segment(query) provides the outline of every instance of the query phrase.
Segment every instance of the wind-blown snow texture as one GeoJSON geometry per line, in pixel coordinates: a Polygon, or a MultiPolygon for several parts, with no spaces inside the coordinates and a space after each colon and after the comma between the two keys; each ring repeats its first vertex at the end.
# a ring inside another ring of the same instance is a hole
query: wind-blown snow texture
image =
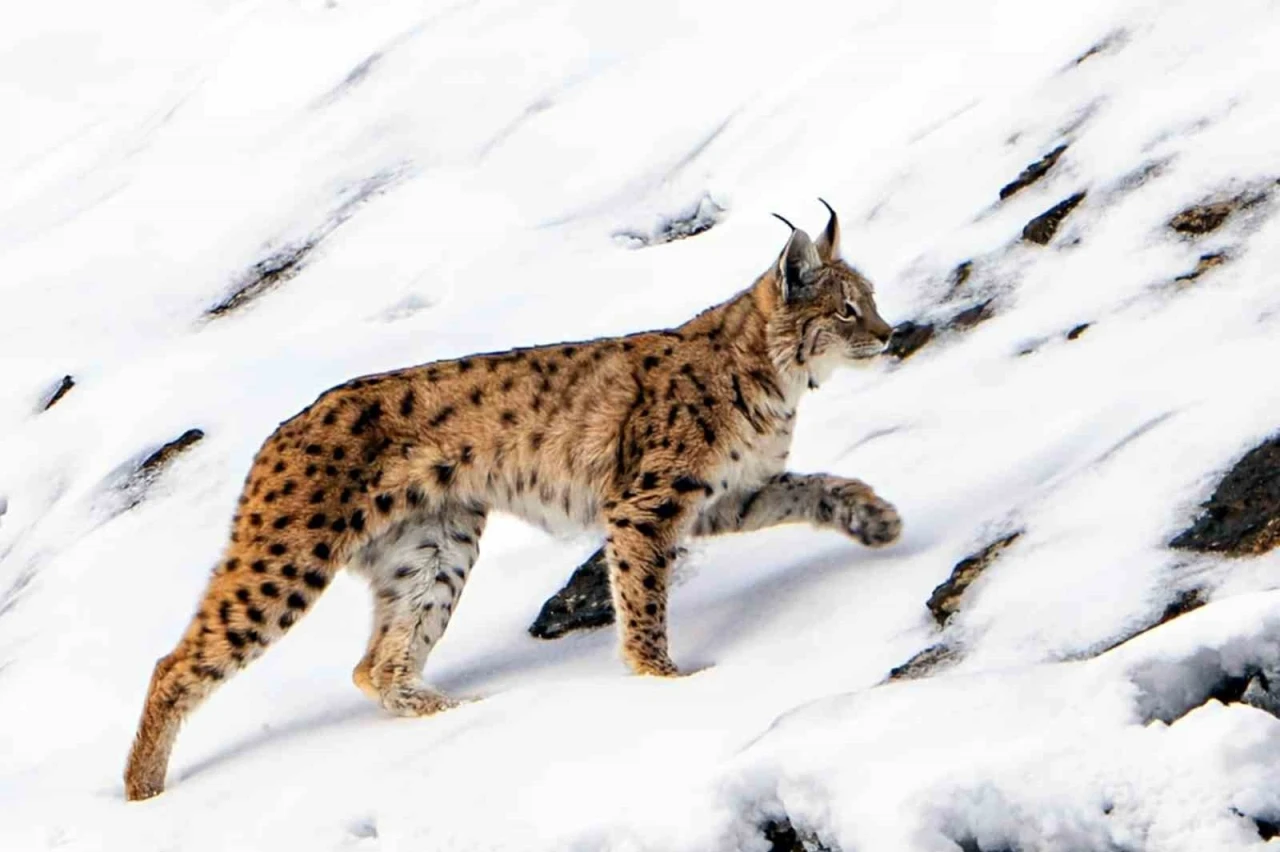
{"type": "Polygon", "coordinates": [[[1239,561],[1167,549],[1231,462],[1280,426],[1280,216],[1279,8],[1268,2],[805,2],[777,4],[496,0],[365,2],[8,3],[0,29],[0,341],[0,850],[219,849],[765,850],[758,824],[782,816],[835,850],[1230,850],[1261,846],[1255,820],[1280,820],[1280,720],[1250,705],[1207,700],[1219,679],[1280,668],[1280,552],[1239,561]],[[287,640],[212,698],[180,736],[165,796],[126,806],[119,777],[152,664],[178,638],[221,546],[244,471],[263,436],[326,388],[353,375],[477,351],[671,325],[749,284],[785,240],[772,209],[813,230],[822,225],[821,194],[843,212],[846,256],[874,280],[887,319],[941,322],[990,298],[990,320],[940,333],[910,359],[840,374],[803,403],[792,467],[864,477],[904,512],[905,539],[874,554],[832,534],[792,528],[696,544],[672,597],[673,656],[696,676],[668,682],[627,676],[609,630],[539,643],[524,628],[596,541],[556,542],[509,519],[492,522],[464,604],[426,673],[443,690],[484,700],[427,720],[389,719],[349,684],[368,626],[365,588],[344,577],[287,640]],[[1016,530],[1025,531],[971,586],[941,633],[924,604],[959,559],[1016,530]],[[1180,234],[1166,223],[1192,203],[1252,198],[1208,235],[1180,234]],[[1020,239],[1028,221],[1078,192],[1088,192],[1045,247],[1020,239]],[[939,642],[956,652],[924,678],[881,685],[891,669],[939,642]],[[618,234],[677,234],[669,218],[718,209],[697,236],[642,248],[618,234]],[[1195,587],[1210,603],[1103,654],[1195,587]],[[139,481],[137,464],[191,428],[206,436],[139,481]],[[1069,145],[1045,176],[999,202],[1000,189],[1059,145],[1069,145]],[[42,412],[66,374],[75,385],[42,412]]]}

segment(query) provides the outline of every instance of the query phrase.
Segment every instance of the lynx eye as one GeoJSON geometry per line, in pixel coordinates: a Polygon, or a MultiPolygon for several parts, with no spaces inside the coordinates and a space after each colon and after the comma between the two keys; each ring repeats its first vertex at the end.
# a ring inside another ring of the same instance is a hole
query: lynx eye
{"type": "Polygon", "coordinates": [[[861,319],[862,314],[860,308],[853,302],[846,299],[844,305],[848,312],[847,314],[837,312],[835,316],[839,320],[847,323],[851,323],[861,319]]]}

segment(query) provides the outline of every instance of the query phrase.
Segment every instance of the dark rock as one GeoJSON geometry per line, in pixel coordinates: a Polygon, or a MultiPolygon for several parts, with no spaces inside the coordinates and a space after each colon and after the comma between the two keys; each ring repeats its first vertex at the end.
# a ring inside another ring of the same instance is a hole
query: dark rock
{"type": "Polygon", "coordinates": [[[951,318],[945,327],[949,329],[968,330],[993,316],[995,312],[992,308],[993,300],[989,299],[967,309],[961,311],[951,318]]]}
{"type": "Polygon", "coordinates": [[[1137,691],[1137,708],[1146,722],[1156,720],[1171,724],[1212,700],[1225,704],[1244,704],[1280,718],[1280,673],[1268,668],[1271,664],[1265,652],[1249,653],[1241,659],[1238,649],[1225,653],[1219,649],[1204,647],[1178,659],[1151,660],[1131,675],[1137,691]]]}
{"type": "Polygon", "coordinates": [[[1194,237],[1213,232],[1222,226],[1230,218],[1237,213],[1248,210],[1270,199],[1272,188],[1263,182],[1225,199],[1220,196],[1218,200],[1208,200],[1188,207],[1173,216],[1168,223],[1168,227],[1180,234],[1194,237]]]}
{"type": "Polygon", "coordinates": [[[1022,535],[1022,531],[1017,531],[991,543],[978,552],[958,562],[947,580],[935,588],[928,601],[927,605],[939,626],[945,626],[950,617],[959,609],[960,601],[965,591],[995,560],[1002,552],[1022,535]]]}
{"type": "Polygon", "coordinates": [[[939,643],[923,649],[906,662],[892,669],[887,678],[889,682],[919,679],[933,674],[959,659],[960,654],[959,650],[945,643],[939,643]]]}
{"type": "Polygon", "coordinates": [[[240,278],[227,296],[205,311],[205,316],[212,319],[224,316],[244,307],[302,272],[312,253],[332,232],[351,219],[362,206],[398,183],[409,171],[407,167],[402,166],[384,170],[344,188],[339,204],[304,239],[292,241],[258,261],[240,278]]]}
{"type": "Polygon", "coordinates": [[[1110,33],[1073,60],[1072,66],[1078,66],[1091,58],[1102,54],[1124,45],[1128,38],[1128,33],[1123,30],[1117,30],[1110,33]]]}
{"type": "Polygon", "coordinates": [[[168,442],[150,454],[129,473],[120,486],[124,499],[122,509],[127,510],[139,504],[144,498],[147,490],[165,468],[169,466],[176,457],[204,438],[204,432],[199,429],[189,429],[177,438],[168,442]]]}
{"type": "Polygon", "coordinates": [[[47,401],[43,404],[42,409],[46,411],[50,409],[64,397],[75,385],[75,381],[71,375],[65,375],[60,381],[56,388],[47,396],[47,401]]]}
{"type": "Polygon", "coordinates": [[[726,210],[705,194],[695,205],[673,216],[664,219],[650,232],[630,230],[617,232],[614,236],[635,248],[659,245],[694,236],[708,231],[721,221],[726,210]]]}
{"type": "Polygon", "coordinates": [[[1169,222],[1169,227],[1180,233],[1198,235],[1212,232],[1221,226],[1236,209],[1237,203],[1233,200],[1192,206],[1176,214],[1169,222]]]}
{"type": "Polygon", "coordinates": [[[1226,252],[1212,252],[1200,256],[1194,269],[1177,277],[1174,282],[1181,283],[1189,283],[1197,279],[1209,270],[1221,265],[1229,259],[1226,252]]]}
{"type": "Polygon", "coordinates": [[[1086,322],[1078,325],[1069,330],[1066,334],[1067,340],[1072,341],[1077,340],[1092,324],[1086,322]]]}
{"type": "Polygon", "coordinates": [[[1266,552],[1280,544],[1280,434],[1247,452],[1223,478],[1208,501],[1203,504],[1204,511],[1187,530],[1175,537],[1170,543],[1170,547],[1203,552],[1218,552],[1233,556],[1256,555],[1266,552]]]}
{"type": "Polygon", "coordinates": [[[950,299],[956,297],[970,278],[973,270],[974,262],[971,260],[966,260],[957,265],[953,270],[949,278],[950,287],[945,299],[950,299]]]}
{"type": "Polygon", "coordinates": [[[1201,589],[1197,588],[1189,588],[1181,591],[1167,604],[1159,616],[1152,621],[1138,628],[1127,633],[1120,639],[1111,642],[1103,648],[1090,656],[1105,653],[1178,617],[1204,606],[1207,602],[1201,589]]]}
{"type": "Polygon", "coordinates": [[[905,360],[930,341],[934,333],[935,327],[932,323],[918,323],[908,320],[895,327],[884,352],[901,360],[905,360]]]}
{"type": "Polygon", "coordinates": [[[1083,191],[1074,194],[1033,219],[1023,228],[1022,239],[1026,241],[1041,245],[1047,245],[1051,240],[1064,220],[1085,198],[1087,193],[1083,191]]]}
{"type": "Polygon", "coordinates": [[[1180,616],[1200,608],[1207,603],[1200,588],[1190,588],[1182,591],[1171,601],[1167,604],[1155,626],[1162,625],[1180,616]]]}
{"type": "Polygon", "coordinates": [[[785,817],[780,820],[769,820],[760,827],[766,841],[770,843],[769,852],[833,852],[830,848],[811,836],[802,836],[785,817]]]}
{"type": "Polygon", "coordinates": [[[138,467],[138,474],[153,475],[165,467],[178,455],[203,439],[205,435],[203,431],[197,428],[187,430],[177,438],[166,443],[147,457],[138,467]]]}
{"type": "Polygon", "coordinates": [[[598,628],[614,623],[614,614],[604,549],[599,549],[577,568],[565,586],[545,602],[529,631],[533,636],[543,639],[556,639],[572,631],[598,628]]]}
{"type": "Polygon", "coordinates": [[[1067,149],[1069,145],[1063,144],[1054,149],[1035,162],[1027,166],[1013,181],[1001,188],[998,195],[1002,201],[1039,180],[1052,169],[1062,155],[1067,149]]]}
{"type": "Polygon", "coordinates": [[[1010,847],[1004,846],[993,848],[982,847],[975,838],[970,836],[955,840],[962,852],[1017,852],[1010,847]]]}
{"type": "Polygon", "coordinates": [[[301,272],[308,257],[317,245],[316,241],[307,240],[289,245],[254,264],[236,285],[230,294],[207,310],[207,316],[218,317],[231,313],[294,277],[301,272]]]}

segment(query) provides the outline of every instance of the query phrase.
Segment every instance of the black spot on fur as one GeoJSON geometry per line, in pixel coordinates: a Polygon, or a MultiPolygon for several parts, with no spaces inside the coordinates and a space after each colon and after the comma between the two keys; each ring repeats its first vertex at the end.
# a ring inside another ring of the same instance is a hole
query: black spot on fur
{"type": "Polygon", "coordinates": [[[287,548],[283,543],[275,542],[270,545],[268,549],[270,554],[274,556],[282,556],[287,552],[287,548]]]}
{"type": "Polygon", "coordinates": [[[655,589],[657,585],[656,577],[653,575],[646,575],[643,580],[643,584],[644,588],[651,590],[655,589]]]}
{"type": "Polygon", "coordinates": [[[286,603],[291,608],[301,610],[306,608],[307,602],[303,595],[298,592],[291,592],[287,598],[286,603]]]}
{"type": "Polygon", "coordinates": [[[653,509],[654,516],[662,520],[667,520],[677,516],[680,511],[680,506],[668,498],[653,509]]]}
{"type": "Polygon", "coordinates": [[[379,510],[385,514],[390,512],[394,505],[394,496],[388,493],[379,494],[375,499],[375,504],[379,510]]]}
{"type": "Polygon", "coordinates": [[[469,359],[465,358],[458,361],[457,364],[459,372],[467,372],[471,370],[473,366],[473,362],[469,359]]]}
{"type": "Polygon", "coordinates": [[[447,486],[451,484],[454,478],[455,469],[453,465],[446,463],[437,463],[433,469],[438,483],[442,486],[447,486]]]}
{"type": "Polygon", "coordinates": [[[279,596],[279,587],[273,582],[268,581],[261,584],[259,590],[264,597],[275,598],[279,596]]]}
{"type": "Polygon", "coordinates": [[[317,474],[319,469],[317,464],[308,464],[304,472],[306,476],[311,477],[317,474]]]}
{"type": "Polygon", "coordinates": [[[280,473],[286,470],[286,464],[282,461],[278,461],[275,465],[273,469],[275,473],[280,473]]]}
{"type": "Polygon", "coordinates": [[[249,602],[251,596],[249,590],[245,588],[238,588],[235,594],[237,600],[243,603],[249,602]]]}
{"type": "Polygon", "coordinates": [[[333,459],[339,461],[345,459],[346,452],[344,448],[340,446],[338,446],[333,449],[331,454],[333,459]]]}
{"type": "Polygon", "coordinates": [[[310,570],[304,573],[303,578],[304,583],[311,588],[322,589],[326,586],[328,581],[325,575],[318,571],[310,570]]]}
{"type": "Polygon", "coordinates": [[[414,409],[415,399],[415,392],[411,389],[404,394],[400,404],[400,414],[405,417],[410,417],[414,409]]]}
{"type": "Polygon", "coordinates": [[[652,524],[648,522],[639,522],[635,524],[635,529],[647,538],[653,539],[657,537],[658,533],[657,528],[652,524]]]}
{"type": "Polygon", "coordinates": [[[287,611],[278,618],[278,624],[281,629],[287,629],[295,623],[296,619],[296,614],[290,611],[287,611]]]}
{"type": "Polygon", "coordinates": [[[367,431],[368,427],[381,417],[382,413],[381,405],[379,402],[375,402],[363,409],[351,428],[351,434],[356,435],[360,435],[367,431]]]}
{"type": "Polygon", "coordinates": [[[504,425],[510,426],[515,425],[518,421],[517,415],[511,410],[504,410],[501,415],[501,419],[504,425]]]}
{"type": "Polygon", "coordinates": [[[292,516],[283,515],[276,518],[273,522],[273,527],[278,530],[283,529],[289,525],[292,521],[292,516]]]}
{"type": "Polygon", "coordinates": [[[330,546],[324,542],[319,542],[314,547],[312,551],[316,557],[322,560],[328,560],[331,555],[330,546]]]}
{"type": "Polygon", "coordinates": [[[329,410],[324,416],[322,421],[324,425],[333,425],[336,421],[336,414],[333,410],[329,410]]]}
{"type": "Polygon", "coordinates": [[[659,480],[658,475],[654,472],[645,472],[642,477],[640,487],[645,490],[650,490],[656,487],[659,480]]]}
{"type": "Polygon", "coordinates": [[[473,448],[469,445],[465,445],[461,448],[460,459],[460,463],[465,464],[470,464],[473,460],[473,448]]]}
{"type": "Polygon", "coordinates": [[[232,604],[228,601],[223,601],[219,607],[219,618],[222,623],[225,624],[229,623],[232,604]]]}
{"type": "Polygon", "coordinates": [[[657,605],[654,603],[647,603],[644,608],[645,613],[650,616],[656,616],[658,609],[657,605]]]}
{"type": "Polygon", "coordinates": [[[321,503],[325,497],[325,490],[317,490],[310,496],[310,504],[316,504],[321,503]]]}
{"type": "Polygon", "coordinates": [[[251,570],[256,573],[265,573],[267,570],[267,563],[263,560],[256,560],[251,565],[251,570]]]}
{"type": "Polygon", "coordinates": [[[469,397],[472,404],[478,406],[482,404],[484,394],[482,390],[477,387],[472,390],[469,397]]]}
{"type": "Polygon", "coordinates": [[[433,428],[443,425],[455,413],[455,409],[452,405],[443,407],[429,422],[428,425],[433,428]]]}
{"type": "Polygon", "coordinates": [[[322,513],[315,513],[308,521],[307,525],[308,529],[319,529],[325,526],[327,522],[326,516],[322,513]]]}
{"type": "Polygon", "coordinates": [[[657,366],[660,362],[660,360],[657,356],[649,355],[644,358],[642,364],[645,370],[649,370],[657,366]]]}
{"type": "Polygon", "coordinates": [[[235,571],[239,565],[239,559],[235,558],[229,558],[225,564],[225,570],[229,573],[235,571]]]}
{"type": "Polygon", "coordinates": [[[675,478],[672,483],[672,486],[677,493],[683,494],[701,490],[706,491],[710,491],[711,489],[709,484],[694,477],[688,474],[684,474],[675,478]]]}
{"type": "Polygon", "coordinates": [[[246,640],[243,634],[229,629],[225,634],[227,641],[236,648],[240,648],[245,646],[246,640]]]}
{"type": "Polygon", "coordinates": [[[362,509],[357,509],[351,516],[350,521],[350,525],[353,530],[357,532],[362,532],[365,527],[365,515],[362,509]]]}
{"type": "Polygon", "coordinates": [[[261,624],[265,621],[265,617],[263,611],[256,607],[247,607],[246,614],[250,621],[261,624]]]}

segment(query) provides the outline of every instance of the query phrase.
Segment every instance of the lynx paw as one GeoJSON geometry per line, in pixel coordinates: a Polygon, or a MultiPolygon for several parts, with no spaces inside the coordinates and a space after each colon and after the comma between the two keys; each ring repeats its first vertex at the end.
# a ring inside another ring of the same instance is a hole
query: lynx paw
{"type": "Polygon", "coordinates": [[[471,701],[470,700],[451,698],[424,687],[401,686],[392,688],[381,695],[380,702],[385,709],[397,715],[408,717],[416,717],[430,715],[458,707],[471,701]]]}
{"type": "Polygon", "coordinates": [[[881,547],[892,543],[899,538],[902,528],[901,517],[893,505],[877,496],[868,486],[859,482],[849,482],[832,488],[831,495],[839,504],[836,515],[841,531],[870,547],[881,547]]]}

